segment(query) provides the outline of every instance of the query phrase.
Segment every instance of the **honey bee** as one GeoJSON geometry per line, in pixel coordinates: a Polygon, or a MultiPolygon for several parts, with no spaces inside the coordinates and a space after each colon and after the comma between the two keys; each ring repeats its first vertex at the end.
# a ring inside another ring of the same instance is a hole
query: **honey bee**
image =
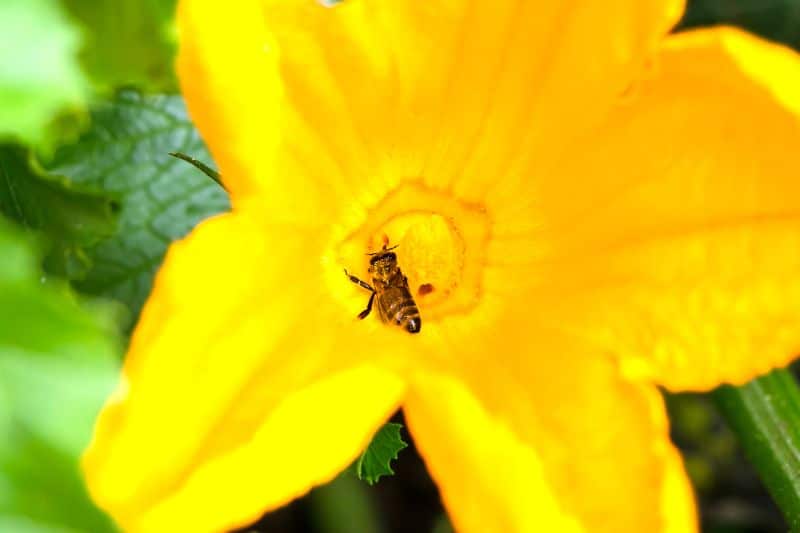
{"type": "Polygon", "coordinates": [[[371,275],[372,285],[348,273],[345,268],[345,273],[350,281],[371,292],[367,307],[358,315],[358,319],[364,319],[372,310],[373,303],[377,298],[377,305],[379,316],[384,323],[391,323],[403,327],[408,333],[418,333],[421,328],[421,320],[419,311],[410,291],[407,278],[402,272],[399,267],[396,254],[392,251],[397,247],[388,248],[385,243],[382,250],[371,254],[370,265],[368,271],[371,275]]]}

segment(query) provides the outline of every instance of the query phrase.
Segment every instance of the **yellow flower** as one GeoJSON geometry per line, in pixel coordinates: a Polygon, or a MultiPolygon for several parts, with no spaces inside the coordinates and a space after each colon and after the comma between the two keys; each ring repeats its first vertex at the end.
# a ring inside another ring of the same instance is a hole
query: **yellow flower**
{"type": "Polygon", "coordinates": [[[740,383],[787,361],[800,349],[800,185],[797,174],[800,139],[800,62],[792,52],[731,29],[703,30],[665,37],[684,9],[678,0],[475,1],[345,1],[331,8],[300,0],[185,1],[181,3],[179,74],[192,115],[209,145],[233,198],[233,212],[207,221],[170,250],[131,342],[121,386],[102,414],[84,464],[93,497],[130,532],[221,531],[244,524],[333,478],[359,454],[377,428],[400,406],[458,531],[684,532],[697,529],[695,504],[680,459],[672,445],[658,384],[673,390],[706,390],[722,382],[740,383]],[[367,280],[368,253],[378,250],[387,236],[422,314],[422,331],[414,336],[373,316],[357,320],[370,294],[346,279],[343,268],[367,280]]]}

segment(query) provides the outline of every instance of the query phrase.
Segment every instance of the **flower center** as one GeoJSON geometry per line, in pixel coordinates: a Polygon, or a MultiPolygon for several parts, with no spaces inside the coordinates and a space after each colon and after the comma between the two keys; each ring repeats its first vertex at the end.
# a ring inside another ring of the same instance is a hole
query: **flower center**
{"type": "Polygon", "coordinates": [[[383,246],[397,246],[396,253],[399,267],[408,279],[409,289],[419,308],[424,321],[435,320],[447,315],[468,312],[478,301],[489,233],[489,218],[483,206],[463,202],[446,193],[415,183],[404,183],[384,197],[368,211],[365,219],[359,227],[341,239],[337,252],[339,263],[369,283],[373,283],[367,271],[368,258],[365,254],[381,250],[383,246]]]}

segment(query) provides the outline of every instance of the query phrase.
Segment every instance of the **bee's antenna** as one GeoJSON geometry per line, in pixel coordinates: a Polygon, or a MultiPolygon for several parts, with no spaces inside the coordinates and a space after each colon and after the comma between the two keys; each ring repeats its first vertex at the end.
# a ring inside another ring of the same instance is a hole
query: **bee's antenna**
{"type": "Polygon", "coordinates": [[[368,253],[365,255],[372,256],[376,255],[393,250],[399,247],[399,244],[391,247],[387,248],[385,244],[381,250],[377,252],[368,253]]]}
{"type": "Polygon", "coordinates": [[[187,162],[197,168],[218,184],[224,189],[226,189],[222,181],[220,173],[219,173],[207,165],[198,160],[180,152],[169,152],[168,155],[187,162]]]}

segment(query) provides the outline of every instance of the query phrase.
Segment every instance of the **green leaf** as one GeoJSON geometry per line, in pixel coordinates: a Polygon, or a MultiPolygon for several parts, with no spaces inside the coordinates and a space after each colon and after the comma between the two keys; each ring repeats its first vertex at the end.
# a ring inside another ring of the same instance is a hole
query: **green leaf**
{"type": "Polygon", "coordinates": [[[0,5],[0,33],[4,45],[0,47],[0,138],[12,138],[36,145],[48,145],[51,141],[49,129],[58,114],[69,109],[83,109],[88,83],[79,67],[77,55],[80,42],[80,33],[71,23],[56,0],[1,0],[0,5]]]}
{"type": "Polygon", "coordinates": [[[686,12],[678,28],[685,28],[714,25],[721,23],[735,25],[771,39],[800,49],[800,2],[793,0],[693,0],[688,3],[686,12]]]}
{"type": "Polygon", "coordinates": [[[109,520],[93,506],[84,489],[78,466],[79,457],[89,440],[95,416],[117,379],[118,339],[106,308],[90,309],[79,303],[67,288],[41,283],[36,266],[38,259],[16,231],[0,217],[0,257],[4,258],[0,273],[0,433],[3,437],[0,441],[0,531],[88,531],[100,533],[115,530],[109,520]]]}
{"type": "Polygon", "coordinates": [[[67,176],[77,184],[99,189],[117,198],[121,205],[118,233],[88,251],[93,266],[84,279],[76,284],[79,289],[90,294],[114,298],[127,304],[135,318],[150,290],[154,274],[161,262],[169,243],[187,234],[201,219],[228,209],[227,195],[219,185],[192,166],[169,155],[173,151],[179,151],[208,162],[210,158],[196,130],[189,120],[182,99],[178,96],[144,96],[134,91],[123,91],[111,102],[100,105],[92,113],[92,127],[77,143],[59,149],[49,167],[52,172],[67,176]]]}
{"type": "Polygon", "coordinates": [[[45,268],[49,273],[75,280],[85,274],[91,263],[85,250],[101,240],[114,234],[116,227],[116,204],[111,199],[93,192],[80,190],[62,177],[46,174],[34,160],[28,150],[14,145],[0,145],[0,212],[27,228],[41,232],[49,243],[50,249],[45,259],[45,268]]]}
{"type": "Polygon", "coordinates": [[[385,521],[380,515],[373,499],[375,495],[371,490],[357,479],[348,473],[343,473],[331,482],[316,488],[311,491],[308,498],[308,503],[310,508],[311,530],[317,533],[381,533],[385,529],[381,526],[385,521]]]}
{"type": "Polygon", "coordinates": [[[746,454],[758,471],[769,492],[782,511],[792,532],[800,530],[800,390],[796,381],[788,370],[776,370],[739,387],[723,386],[714,391],[713,395],[722,413],[738,438],[746,454]]]}
{"type": "Polygon", "coordinates": [[[98,89],[113,89],[125,86],[133,86],[150,91],[160,91],[175,92],[177,87],[173,66],[176,47],[175,31],[172,29],[176,0],[61,0],[71,15],[84,26],[85,42],[80,56],[84,67],[98,89]]]}
{"type": "Polygon", "coordinates": [[[392,460],[397,459],[399,451],[407,447],[407,443],[402,440],[401,435],[402,424],[387,423],[375,434],[369,445],[356,462],[354,467],[357,477],[371,485],[376,483],[381,476],[394,474],[390,464],[392,460]]]}

